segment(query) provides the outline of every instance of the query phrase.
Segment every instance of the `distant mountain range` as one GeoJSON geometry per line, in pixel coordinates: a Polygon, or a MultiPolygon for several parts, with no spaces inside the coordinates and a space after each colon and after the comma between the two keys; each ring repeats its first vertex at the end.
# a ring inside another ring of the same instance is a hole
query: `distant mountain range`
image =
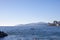
{"type": "Polygon", "coordinates": [[[36,23],[34,23],[24,24],[14,25],[17,26],[39,26],[44,25],[48,25],[48,23],[40,22],[36,23]]]}

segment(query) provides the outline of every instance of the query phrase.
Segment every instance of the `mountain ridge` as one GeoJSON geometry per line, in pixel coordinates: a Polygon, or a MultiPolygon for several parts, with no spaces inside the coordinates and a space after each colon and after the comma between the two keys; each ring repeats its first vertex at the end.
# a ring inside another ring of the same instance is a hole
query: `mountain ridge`
{"type": "Polygon", "coordinates": [[[41,22],[36,22],[38,23],[34,23],[22,24],[14,25],[17,26],[30,26],[41,25],[47,25],[49,23],[41,22]]]}

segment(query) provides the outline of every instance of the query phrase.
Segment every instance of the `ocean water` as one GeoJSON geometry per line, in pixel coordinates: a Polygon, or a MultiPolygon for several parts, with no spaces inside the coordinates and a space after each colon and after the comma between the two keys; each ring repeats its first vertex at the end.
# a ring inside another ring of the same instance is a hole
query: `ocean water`
{"type": "Polygon", "coordinates": [[[33,26],[29,27],[0,27],[0,30],[5,32],[9,35],[3,38],[0,38],[0,40],[60,40],[60,27],[58,26],[38,26],[32,27],[33,26]]]}

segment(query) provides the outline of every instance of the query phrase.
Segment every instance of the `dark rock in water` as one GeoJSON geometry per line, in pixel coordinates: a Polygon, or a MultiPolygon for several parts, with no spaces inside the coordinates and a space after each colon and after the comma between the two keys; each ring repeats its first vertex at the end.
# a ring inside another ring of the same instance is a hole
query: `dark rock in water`
{"type": "Polygon", "coordinates": [[[8,36],[8,34],[1,31],[0,32],[0,38],[2,38],[8,36]]]}

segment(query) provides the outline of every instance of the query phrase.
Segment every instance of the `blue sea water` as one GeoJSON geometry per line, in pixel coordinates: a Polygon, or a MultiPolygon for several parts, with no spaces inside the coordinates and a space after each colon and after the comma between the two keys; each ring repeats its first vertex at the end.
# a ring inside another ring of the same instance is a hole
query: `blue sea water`
{"type": "Polygon", "coordinates": [[[29,27],[28,26],[26,27],[0,27],[0,30],[5,32],[9,35],[7,36],[8,37],[0,38],[0,40],[60,40],[60,27],[58,26],[39,26],[31,27],[33,26],[29,27]]]}

